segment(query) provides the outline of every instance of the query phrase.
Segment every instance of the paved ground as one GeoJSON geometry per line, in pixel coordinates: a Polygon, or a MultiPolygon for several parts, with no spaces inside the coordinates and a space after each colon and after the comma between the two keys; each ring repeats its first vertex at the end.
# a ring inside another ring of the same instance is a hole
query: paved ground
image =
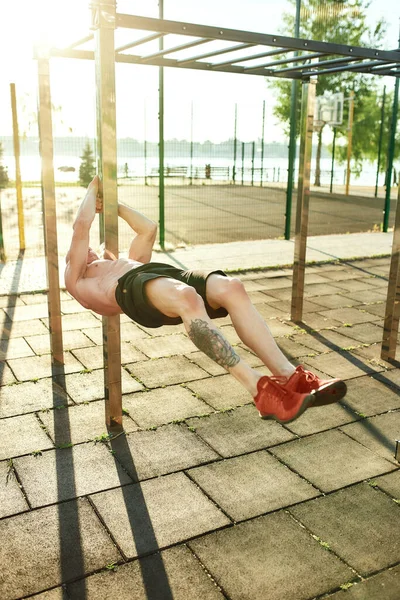
{"type": "MultiPolygon", "coordinates": [[[[260,420],[250,397],[219,367],[195,349],[180,326],[149,330],[122,319],[123,397],[125,436],[108,440],[104,420],[101,320],[62,292],[65,369],[51,376],[46,294],[20,293],[1,297],[0,508],[0,599],[7,600],[33,596],[39,600],[168,599],[295,600],[326,598],[337,600],[397,600],[400,596],[400,464],[394,460],[395,439],[400,437],[400,369],[379,359],[389,258],[368,258],[307,267],[304,324],[296,325],[290,321],[291,269],[242,273],[248,292],[283,349],[296,364],[301,363],[326,376],[340,376],[347,381],[348,395],[340,404],[310,409],[300,418],[287,426],[260,420]]],[[[227,318],[218,325],[243,358],[264,373],[268,371],[241,342],[227,318]]],[[[242,247],[242,267],[247,247],[242,247]]]]}

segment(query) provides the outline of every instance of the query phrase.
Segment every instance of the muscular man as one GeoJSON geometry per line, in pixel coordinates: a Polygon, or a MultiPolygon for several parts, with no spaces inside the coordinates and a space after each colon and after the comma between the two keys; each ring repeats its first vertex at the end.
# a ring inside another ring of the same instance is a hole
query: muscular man
{"type": "Polygon", "coordinates": [[[224,368],[247,389],[253,398],[261,417],[287,423],[300,416],[307,408],[337,401],[346,394],[346,384],[338,379],[322,380],[299,365],[296,369],[279,349],[263,319],[252,304],[240,280],[226,275],[221,271],[185,271],[166,264],[150,262],[157,229],[157,225],[130,207],[118,203],[118,213],[136,233],[128,251],[128,258],[117,258],[109,254],[101,258],[89,247],[89,234],[96,212],[102,212],[102,200],[99,191],[100,181],[96,176],[91,183],[74,221],[71,247],[66,258],[65,282],[67,290],[83,306],[101,315],[110,316],[125,313],[134,321],[146,327],[183,323],[190,338],[199,349],[224,368]],[[239,337],[266,365],[273,376],[263,376],[241,359],[219,329],[214,326],[212,319],[229,315],[239,337]]]}

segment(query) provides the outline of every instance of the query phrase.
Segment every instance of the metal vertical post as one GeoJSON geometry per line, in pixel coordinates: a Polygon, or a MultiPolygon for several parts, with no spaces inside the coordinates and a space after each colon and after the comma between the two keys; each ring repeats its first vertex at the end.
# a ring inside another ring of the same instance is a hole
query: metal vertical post
{"type": "Polygon", "coordinates": [[[50,88],[50,72],[48,56],[44,53],[37,56],[38,60],[39,88],[39,103],[38,118],[40,145],[42,188],[42,192],[44,216],[44,234],[48,290],[48,300],[49,322],[52,363],[55,365],[64,363],[59,278],[58,251],[57,228],[53,155],[52,110],[50,88]]]}
{"type": "MultiPolygon", "coordinates": [[[[117,168],[116,119],[115,76],[115,58],[114,35],[116,9],[115,0],[97,0],[92,4],[93,10],[93,26],[95,30],[95,52],[96,74],[97,131],[99,155],[99,174],[103,184],[103,227],[105,248],[118,258],[118,213],[117,168]]],[[[119,315],[110,317],[103,317],[103,345],[106,425],[110,433],[115,434],[122,430],[121,352],[120,347],[120,319],[119,315]]]]}
{"type": "Polygon", "coordinates": [[[242,171],[241,184],[243,187],[244,183],[244,164],[245,148],[245,144],[246,143],[242,142],[242,150],[241,157],[242,171]]]}
{"type": "Polygon", "coordinates": [[[251,169],[251,186],[255,185],[254,184],[254,169],[255,151],[255,143],[253,140],[252,145],[252,150],[251,169]]]}
{"type": "MultiPolygon", "coordinates": [[[[292,203],[293,189],[294,169],[296,158],[296,143],[297,117],[296,113],[298,90],[298,80],[292,80],[291,89],[290,123],[288,162],[288,178],[286,196],[285,228],[284,235],[286,240],[290,240],[291,221],[292,203]]],[[[298,39],[300,30],[300,22],[301,0],[296,0],[296,11],[294,37],[298,39]]],[[[295,51],[294,56],[298,56],[299,52],[295,51]]]]}
{"type": "Polygon", "coordinates": [[[312,80],[309,82],[302,82],[301,132],[297,206],[296,213],[295,243],[291,311],[291,317],[293,321],[301,321],[303,308],[304,287],[306,252],[309,211],[310,178],[312,147],[313,124],[316,89],[316,81],[312,80]]]}
{"type": "Polygon", "coordinates": [[[193,183],[193,100],[191,103],[191,131],[190,152],[190,185],[194,184],[193,183]]]}
{"type": "Polygon", "coordinates": [[[17,202],[19,235],[19,241],[20,251],[25,250],[24,216],[23,208],[21,175],[20,164],[20,153],[19,134],[15,83],[10,83],[11,104],[12,110],[13,132],[14,153],[15,163],[15,178],[17,202]]]}
{"type": "Polygon", "coordinates": [[[261,162],[260,183],[260,187],[262,187],[263,181],[263,174],[264,154],[264,146],[265,126],[265,100],[263,100],[262,122],[262,126],[261,145],[261,162]]]}
{"type": "Polygon", "coordinates": [[[145,100],[144,109],[144,178],[145,186],[149,185],[148,184],[147,177],[147,115],[146,106],[146,102],[145,100]]]}
{"type": "Polygon", "coordinates": [[[378,148],[377,170],[376,177],[376,182],[374,196],[376,199],[378,191],[378,182],[380,169],[381,159],[382,146],[383,136],[384,121],[385,113],[386,91],[386,86],[385,84],[383,91],[382,103],[381,110],[381,118],[378,148]]]}
{"type": "Polygon", "coordinates": [[[335,149],[337,132],[336,128],[333,128],[334,130],[333,140],[332,153],[331,169],[330,186],[330,193],[334,192],[333,191],[333,181],[334,171],[335,153],[335,149]]]}
{"type": "Polygon", "coordinates": [[[387,232],[389,223],[390,207],[391,184],[396,140],[397,116],[398,112],[399,90],[400,79],[396,78],[394,91],[394,95],[389,142],[388,147],[387,164],[386,183],[385,202],[383,226],[383,231],[387,232]]]}
{"type": "Polygon", "coordinates": [[[398,191],[398,197],[395,220],[392,247],[392,251],[386,305],[383,336],[381,351],[381,356],[383,360],[395,359],[397,342],[400,311],[400,185],[398,191]]]}
{"type": "MultiPolygon", "coordinates": [[[[164,70],[161,65],[159,68],[159,239],[161,248],[164,249],[165,245],[165,197],[164,174],[164,70]]],[[[159,0],[159,19],[163,19],[163,0],[159,0]]],[[[159,50],[163,51],[163,37],[161,36],[159,40],[159,50]]]]}
{"type": "Polygon", "coordinates": [[[236,180],[236,168],[237,148],[237,105],[235,102],[235,106],[234,127],[234,148],[233,161],[232,180],[234,184],[236,180]]]}
{"type": "Polygon", "coordinates": [[[349,102],[349,107],[348,130],[348,134],[347,157],[346,183],[345,192],[347,196],[349,194],[350,178],[351,172],[350,165],[352,150],[352,135],[354,112],[354,92],[353,89],[350,93],[349,102]]]}

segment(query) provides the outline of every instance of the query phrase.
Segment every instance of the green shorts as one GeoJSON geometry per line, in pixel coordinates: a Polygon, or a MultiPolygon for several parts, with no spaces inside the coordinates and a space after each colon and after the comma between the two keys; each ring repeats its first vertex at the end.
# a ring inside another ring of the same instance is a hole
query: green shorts
{"type": "Polygon", "coordinates": [[[160,277],[171,278],[183,282],[196,289],[197,293],[202,297],[208,316],[213,319],[226,316],[228,313],[225,308],[213,309],[208,303],[206,297],[206,286],[207,278],[212,274],[226,275],[223,271],[217,270],[212,272],[200,270],[191,270],[186,271],[164,263],[147,263],[129,271],[119,279],[115,294],[116,300],[121,309],[134,321],[143,326],[151,328],[155,328],[165,325],[173,325],[182,323],[181,317],[173,318],[166,316],[148,302],[145,290],[145,282],[160,277]]]}

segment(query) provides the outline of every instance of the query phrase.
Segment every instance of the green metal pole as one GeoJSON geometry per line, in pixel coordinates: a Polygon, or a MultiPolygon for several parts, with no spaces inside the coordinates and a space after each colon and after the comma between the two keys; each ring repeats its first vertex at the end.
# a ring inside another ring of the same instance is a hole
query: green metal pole
{"type": "Polygon", "coordinates": [[[374,197],[377,198],[378,188],[378,180],[379,176],[381,159],[382,143],[383,136],[384,120],[385,112],[386,90],[386,84],[383,90],[383,94],[381,112],[381,117],[380,130],[378,148],[378,155],[377,166],[376,181],[374,197]]]}
{"type": "MultiPolygon", "coordinates": [[[[164,74],[163,67],[159,67],[159,240],[161,248],[164,249],[165,245],[165,206],[164,173],[164,74]]],[[[159,0],[159,18],[163,20],[163,0],[159,0]]],[[[163,37],[161,37],[159,41],[159,49],[163,51],[163,37]]]]}
{"type": "Polygon", "coordinates": [[[337,131],[335,127],[334,130],[333,142],[332,151],[332,157],[331,168],[330,187],[330,193],[332,193],[333,189],[333,180],[334,170],[335,152],[335,148],[337,131]]]}
{"type": "MultiPolygon", "coordinates": [[[[296,157],[296,104],[298,93],[298,81],[293,79],[291,90],[290,126],[288,162],[288,178],[286,196],[285,232],[284,234],[286,241],[290,239],[291,220],[293,187],[294,169],[296,157]]],[[[300,18],[301,0],[296,0],[296,12],[294,37],[298,38],[300,29],[300,18]]],[[[297,56],[299,52],[295,52],[295,56],[297,56]]]]}
{"type": "Polygon", "coordinates": [[[252,144],[252,148],[251,171],[251,186],[255,185],[254,184],[254,169],[255,151],[255,143],[253,140],[252,144]]]}
{"type": "Polygon", "coordinates": [[[241,156],[242,164],[242,177],[241,181],[242,187],[244,184],[244,164],[245,148],[245,144],[246,143],[242,142],[242,152],[241,156]]]}
{"type": "Polygon", "coordinates": [[[391,126],[388,150],[386,186],[385,202],[383,226],[383,231],[387,232],[389,223],[390,205],[391,184],[396,137],[397,120],[399,96],[399,89],[400,79],[396,78],[394,93],[393,107],[392,111],[391,126]]]}
{"type": "Polygon", "coordinates": [[[147,126],[146,128],[147,123],[146,104],[145,102],[144,109],[144,165],[145,183],[146,187],[148,185],[147,176],[147,126]]]}
{"type": "Polygon", "coordinates": [[[191,103],[191,132],[190,153],[190,185],[192,185],[193,181],[193,100],[191,103]]]}
{"type": "Polygon", "coordinates": [[[264,153],[264,145],[265,125],[265,100],[263,100],[262,124],[261,148],[261,162],[260,183],[260,187],[262,187],[263,181],[263,173],[264,153]]]}
{"type": "Polygon", "coordinates": [[[236,177],[236,168],[237,148],[237,104],[235,104],[235,108],[234,127],[234,145],[233,164],[232,179],[233,183],[235,183],[236,177]]]}

